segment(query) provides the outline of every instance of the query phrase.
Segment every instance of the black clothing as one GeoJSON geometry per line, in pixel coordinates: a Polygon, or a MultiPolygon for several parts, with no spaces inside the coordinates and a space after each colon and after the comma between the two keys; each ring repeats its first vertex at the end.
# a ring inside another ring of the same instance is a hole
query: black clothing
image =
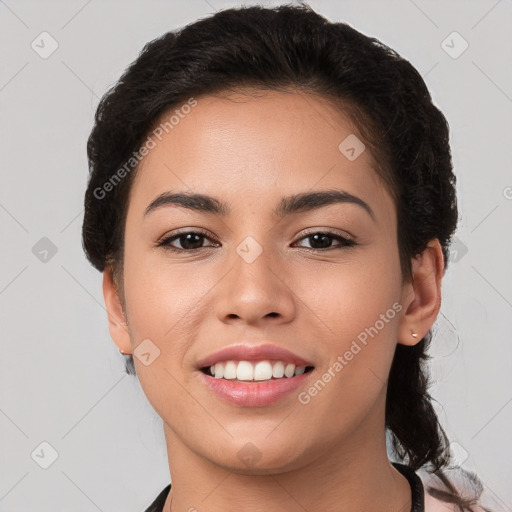
{"type": "MultiPolygon", "coordinates": [[[[412,503],[412,507],[410,512],[425,512],[424,505],[424,488],[420,477],[409,467],[397,462],[392,462],[392,464],[402,475],[406,477],[411,487],[412,503]]],[[[171,484],[168,484],[161,492],[150,506],[144,512],[163,512],[163,507],[171,488],[171,484]]]]}

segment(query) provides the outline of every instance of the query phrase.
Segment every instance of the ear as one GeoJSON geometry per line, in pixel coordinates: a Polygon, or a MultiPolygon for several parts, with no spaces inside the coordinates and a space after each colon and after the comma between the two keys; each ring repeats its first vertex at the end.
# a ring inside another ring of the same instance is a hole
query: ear
{"type": "Polygon", "coordinates": [[[398,343],[410,346],[417,344],[428,332],[437,318],[441,305],[441,281],[444,274],[444,258],[439,240],[437,238],[430,241],[424,251],[412,261],[413,280],[404,285],[401,303],[405,312],[400,320],[398,332],[398,343]],[[412,333],[417,333],[416,337],[412,337],[412,333]]]}
{"type": "Polygon", "coordinates": [[[111,337],[118,348],[123,354],[131,354],[131,345],[129,331],[122,305],[114,281],[111,267],[106,266],[103,272],[103,293],[108,316],[109,330],[111,337]]]}

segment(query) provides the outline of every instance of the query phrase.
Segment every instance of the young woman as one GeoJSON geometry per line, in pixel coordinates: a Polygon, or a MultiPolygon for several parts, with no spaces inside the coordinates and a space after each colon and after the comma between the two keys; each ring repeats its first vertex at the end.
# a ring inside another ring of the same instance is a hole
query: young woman
{"type": "Polygon", "coordinates": [[[447,121],[435,106],[419,73],[390,48],[342,23],[331,23],[305,6],[257,7],[224,10],[152,41],[101,101],[88,143],[90,179],[86,193],[83,244],[89,260],[102,274],[111,337],[128,360],[127,372],[136,374],[150,403],[163,420],[172,484],[165,488],[147,511],[338,511],[481,511],[481,484],[474,474],[461,472],[473,486],[465,489],[447,476],[449,443],[432,407],[424,363],[441,302],[441,281],[446,268],[449,244],[458,220],[447,121]]]}

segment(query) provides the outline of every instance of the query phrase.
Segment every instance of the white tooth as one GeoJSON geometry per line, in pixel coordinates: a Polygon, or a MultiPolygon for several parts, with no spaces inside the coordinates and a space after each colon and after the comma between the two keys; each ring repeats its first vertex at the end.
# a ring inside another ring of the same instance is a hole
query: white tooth
{"type": "Polygon", "coordinates": [[[253,380],[254,374],[253,366],[250,362],[246,361],[239,361],[236,372],[236,376],[238,380],[247,381],[253,380]]]}
{"type": "Polygon", "coordinates": [[[284,366],[283,362],[279,361],[273,364],[272,374],[274,378],[282,378],[284,375],[284,366]]]}
{"type": "Polygon", "coordinates": [[[295,365],[293,364],[288,364],[285,369],[284,372],[285,376],[289,378],[293,377],[295,370],[295,365]]]}
{"type": "Polygon", "coordinates": [[[233,361],[227,361],[224,367],[224,373],[223,378],[226,379],[236,379],[237,377],[237,364],[233,361]]]}
{"type": "Polygon", "coordinates": [[[272,367],[269,361],[261,361],[256,364],[254,368],[254,380],[260,381],[261,380],[267,380],[271,379],[273,374],[272,367]]]}
{"type": "Polygon", "coordinates": [[[306,366],[298,366],[300,367],[296,367],[294,374],[296,376],[303,374],[305,371],[306,366]]]}
{"type": "Polygon", "coordinates": [[[218,379],[222,378],[230,380],[235,379],[242,381],[252,381],[250,380],[261,381],[270,380],[273,378],[283,378],[284,376],[290,378],[296,375],[302,375],[305,371],[306,366],[301,366],[297,367],[293,364],[287,364],[281,361],[277,361],[273,363],[267,360],[261,361],[254,363],[247,361],[232,361],[220,362],[211,366],[210,370],[213,376],[218,379]]]}
{"type": "Polygon", "coordinates": [[[219,379],[224,377],[224,364],[222,363],[216,363],[214,369],[214,374],[215,378],[219,379]]]}

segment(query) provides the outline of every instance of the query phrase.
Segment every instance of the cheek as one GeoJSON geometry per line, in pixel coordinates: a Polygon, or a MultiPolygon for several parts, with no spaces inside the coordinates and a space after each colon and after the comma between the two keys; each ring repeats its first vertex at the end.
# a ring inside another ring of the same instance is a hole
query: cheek
{"type": "MultiPolygon", "coordinates": [[[[170,262],[164,255],[148,251],[136,253],[138,249],[134,248],[125,261],[125,290],[128,322],[130,327],[132,348],[134,350],[145,340],[149,339],[157,348],[158,358],[149,366],[145,366],[134,357],[137,373],[142,384],[146,385],[149,392],[160,396],[162,389],[167,389],[168,395],[173,395],[173,403],[181,399],[181,389],[172,376],[181,381],[190,369],[190,351],[196,341],[205,338],[205,325],[211,320],[212,312],[211,303],[212,291],[223,273],[216,275],[211,267],[200,261],[184,263],[170,262]]],[[[155,397],[148,397],[157,408],[155,397]]],[[[162,397],[165,403],[170,397],[162,397]]]]}
{"type": "Polygon", "coordinates": [[[148,337],[152,335],[161,339],[166,333],[171,336],[174,331],[181,329],[188,323],[188,315],[194,315],[194,310],[211,287],[210,280],[198,266],[192,263],[185,265],[172,264],[160,255],[139,253],[133,251],[132,255],[126,258],[125,267],[125,291],[128,314],[133,328],[141,335],[148,337]]]}
{"type": "Polygon", "coordinates": [[[201,323],[199,311],[204,305],[204,297],[212,286],[209,279],[190,268],[185,272],[177,265],[171,265],[162,258],[157,258],[133,252],[125,261],[125,290],[128,322],[130,327],[132,350],[147,346],[151,358],[157,355],[148,366],[134,354],[134,359],[137,375],[147,399],[161,417],[168,417],[169,411],[165,409],[171,402],[174,409],[186,408],[188,402],[182,386],[184,361],[187,353],[194,341],[200,337],[201,323]]]}
{"type": "Polygon", "coordinates": [[[401,281],[398,263],[393,255],[377,249],[372,250],[368,248],[363,251],[354,252],[341,263],[331,265],[324,262],[318,264],[315,269],[305,269],[296,276],[294,290],[314,314],[311,315],[317,327],[330,338],[348,339],[374,324],[400,297],[401,281]]]}
{"type": "Polygon", "coordinates": [[[302,398],[312,417],[318,418],[318,428],[324,428],[328,422],[333,428],[326,436],[336,436],[340,423],[349,428],[357,424],[384,391],[396,345],[396,338],[399,314],[403,306],[399,303],[401,278],[397,256],[390,245],[389,252],[378,247],[359,252],[342,264],[335,266],[326,265],[315,272],[303,272],[300,277],[300,288],[297,293],[308,307],[308,332],[322,349],[328,359],[319,372],[318,379],[302,398]]]}
{"type": "Polygon", "coordinates": [[[392,245],[383,244],[355,252],[341,264],[319,266],[316,272],[303,272],[297,282],[300,286],[296,293],[314,314],[308,311],[310,335],[316,336],[315,342],[321,346],[329,360],[327,370],[336,375],[328,386],[333,394],[350,408],[364,407],[364,403],[356,404],[361,398],[361,390],[366,389],[365,397],[370,402],[376,397],[387,378],[396,346],[399,314],[402,307],[400,303],[401,278],[397,252],[392,245]]]}

